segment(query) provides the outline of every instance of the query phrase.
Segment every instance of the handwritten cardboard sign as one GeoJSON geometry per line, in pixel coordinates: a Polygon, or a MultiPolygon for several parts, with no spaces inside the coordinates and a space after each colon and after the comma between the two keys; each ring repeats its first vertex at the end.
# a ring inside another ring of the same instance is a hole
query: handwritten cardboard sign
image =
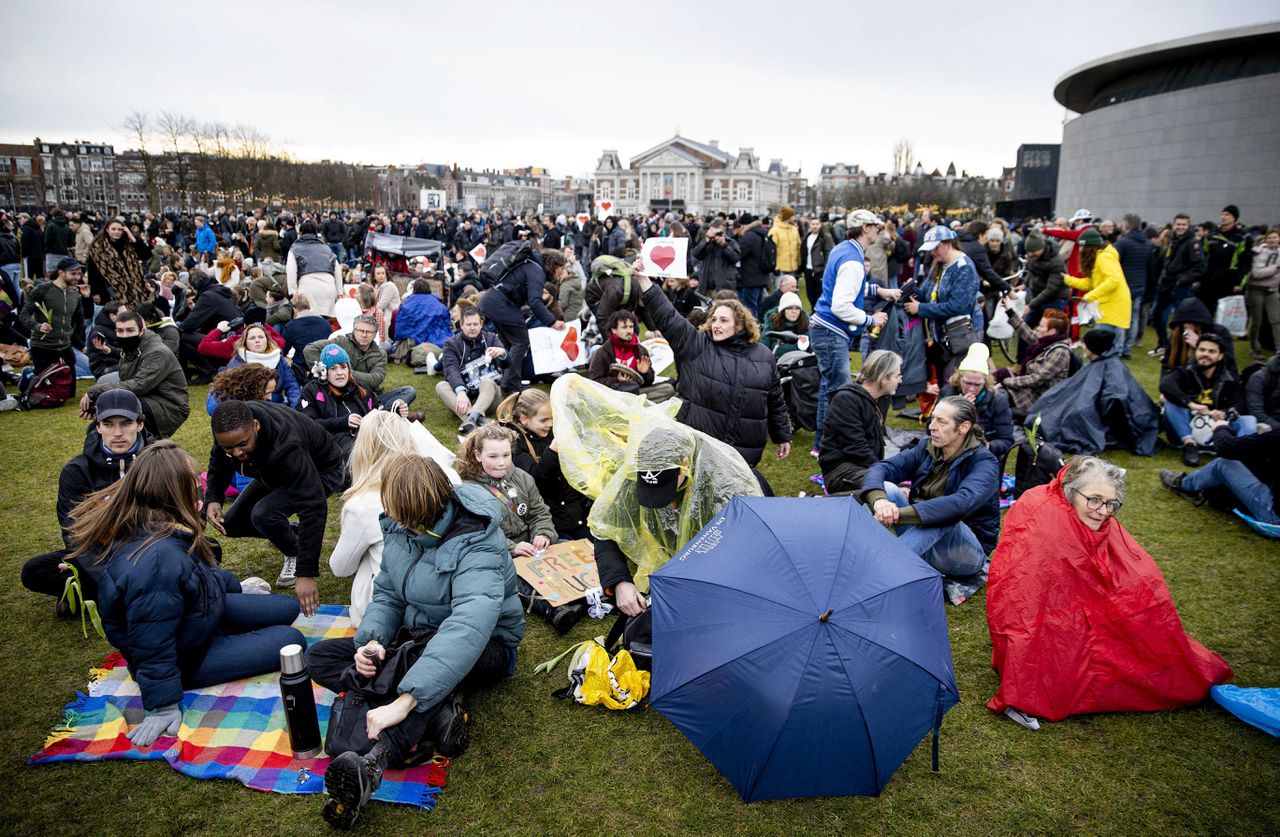
{"type": "Polygon", "coordinates": [[[531,557],[514,557],[517,574],[533,587],[536,593],[556,607],[585,597],[587,591],[600,586],[599,578],[591,542],[584,539],[549,545],[543,552],[531,557]]]}
{"type": "Polygon", "coordinates": [[[651,237],[643,243],[641,255],[646,267],[645,273],[651,277],[674,278],[687,278],[687,263],[688,239],[671,237],[651,237]]]}

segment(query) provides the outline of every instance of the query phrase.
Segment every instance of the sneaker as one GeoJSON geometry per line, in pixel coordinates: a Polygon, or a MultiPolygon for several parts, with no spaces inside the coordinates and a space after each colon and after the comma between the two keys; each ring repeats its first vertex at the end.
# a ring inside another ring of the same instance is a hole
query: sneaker
{"type": "Polygon", "coordinates": [[[424,738],[434,742],[436,752],[451,759],[460,756],[465,750],[469,742],[470,715],[463,704],[461,695],[456,689],[439,705],[433,710],[433,715],[424,734],[424,738]]]}
{"type": "Polygon", "coordinates": [[[457,432],[460,437],[466,437],[476,429],[476,423],[471,419],[469,418],[460,424],[457,432]]]}
{"type": "Polygon", "coordinates": [[[241,580],[242,594],[259,595],[266,595],[271,593],[272,589],[271,585],[264,579],[255,576],[241,580]]]}
{"type": "Polygon", "coordinates": [[[377,759],[369,755],[362,756],[348,750],[332,760],[324,775],[326,792],[329,797],[323,809],[323,819],[332,826],[341,830],[350,830],[379,786],[382,778],[382,767],[377,759]]]}
{"type": "Polygon", "coordinates": [[[17,410],[19,406],[18,400],[12,395],[8,395],[4,399],[0,399],[0,412],[17,410]]]}
{"type": "Polygon", "coordinates": [[[810,450],[809,455],[812,457],[817,458],[820,456],[820,452],[818,448],[814,448],[810,450]]]}
{"type": "Polygon", "coordinates": [[[276,586],[282,588],[290,589],[296,586],[296,556],[285,556],[282,569],[276,581],[276,586]]]}
{"type": "Polygon", "coordinates": [[[1165,353],[1165,349],[1161,347],[1157,347],[1147,352],[1147,357],[1158,357],[1163,358],[1165,353]]]}
{"type": "Polygon", "coordinates": [[[1184,465],[1190,468],[1197,468],[1201,465],[1201,460],[1199,448],[1195,443],[1188,443],[1183,446],[1181,459],[1184,465]]]}
{"type": "Polygon", "coordinates": [[[1011,720],[1026,729],[1035,731],[1040,729],[1040,725],[1037,719],[1013,707],[1007,707],[1003,714],[1011,720]]]}
{"type": "Polygon", "coordinates": [[[1192,500],[1199,500],[1202,496],[1197,492],[1188,491],[1183,489],[1182,484],[1185,474],[1166,469],[1162,469],[1159,473],[1159,478],[1162,485],[1175,493],[1192,500]]]}

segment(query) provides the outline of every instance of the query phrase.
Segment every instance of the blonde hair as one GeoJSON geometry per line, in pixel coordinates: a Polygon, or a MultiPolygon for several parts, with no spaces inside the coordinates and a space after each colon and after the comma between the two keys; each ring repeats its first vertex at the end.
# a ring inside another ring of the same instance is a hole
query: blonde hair
{"type": "Polygon", "coordinates": [[[351,477],[351,486],[342,494],[345,501],[360,493],[381,490],[383,473],[386,463],[396,455],[407,455],[417,453],[409,422],[394,412],[379,410],[371,413],[364,418],[356,435],[348,466],[351,477]]]}
{"type": "Polygon", "coordinates": [[[514,447],[514,435],[512,431],[498,424],[490,424],[481,426],[469,434],[460,445],[454,467],[462,480],[474,480],[484,474],[483,469],[476,456],[483,451],[484,443],[488,441],[504,441],[514,447]]]}
{"type": "Polygon", "coordinates": [[[495,415],[499,422],[510,424],[517,423],[520,418],[527,419],[536,416],[544,404],[549,404],[549,397],[546,392],[535,388],[530,388],[508,396],[496,408],[495,415]]]}
{"type": "Polygon", "coordinates": [[[263,354],[270,354],[279,350],[279,346],[272,338],[265,324],[261,323],[253,323],[245,326],[239,337],[235,342],[234,347],[236,354],[242,356],[246,348],[247,334],[253,329],[257,329],[261,330],[268,344],[267,349],[263,354]]]}
{"type": "Polygon", "coordinates": [[[709,308],[706,321],[701,325],[701,331],[710,332],[712,318],[716,309],[722,307],[727,307],[732,311],[738,331],[744,331],[748,342],[752,344],[758,343],[760,339],[760,327],[754,316],[741,301],[736,299],[716,299],[709,308]]]}
{"type": "Polygon", "coordinates": [[[371,284],[360,284],[357,288],[357,295],[360,306],[364,311],[373,308],[377,299],[377,291],[371,284]]]}
{"type": "Polygon", "coordinates": [[[384,464],[380,498],[385,513],[394,521],[410,531],[427,532],[441,517],[453,494],[452,484],[439,465],[431,459],[415,454],[403,454],[392,457],[384,464]]]}

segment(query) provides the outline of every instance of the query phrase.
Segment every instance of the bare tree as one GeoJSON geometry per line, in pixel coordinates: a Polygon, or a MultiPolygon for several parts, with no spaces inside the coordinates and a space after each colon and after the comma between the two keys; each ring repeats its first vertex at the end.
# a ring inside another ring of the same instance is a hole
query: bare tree
{"type": "Polygon", "coordinates": [[[899,139],[895,144],[893,150],[893,174],[902,175],[910,174],[915,164],[912,143],[904,137],[899,139]]]}
{"type": "Polygon", "coordinates": [[[135,138],[138,144],[138,150],[143,169],[144,184],[148,195],[148,207],[156,211],[163,210],[159,198],[159,186],[157,180],[157,165],[148,147],[151,130],[150,118],[144,111],[134,110],[126,118],[120,127],[135,138]]]}
{"type": "Polygon", "coordinates": [[[157,117],[157,126],[165,142],[166,154],[170,156],[175,186],[179,202],[185,203],[189,196],[190,164],[187,142],[191,129],[192,119],[184,115],[164,110],[157,117]]]}

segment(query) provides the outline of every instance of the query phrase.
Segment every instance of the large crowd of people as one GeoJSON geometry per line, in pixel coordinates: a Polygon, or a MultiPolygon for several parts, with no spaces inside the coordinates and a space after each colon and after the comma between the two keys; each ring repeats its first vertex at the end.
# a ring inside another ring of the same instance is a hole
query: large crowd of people
{"type": "MultiPolygon", "coordinates": [[[[103,218],[80,212],[0,214],[0,345],[9,366],[0,385],[0,410],[33,409],[68,369],[72,400],[87,423],[83,450],[62,469],[57,503],[63,546],[26,562],[21,581],[32,591],[59,596],[71,575],[98,601],[109,640],[126,656],[149,715],[130,735],[139,747],[177,730],[182,690],[272,669],[279,646],[301,640],[289,623],[316,610],[330,497],[342,493],[341,536],[327,564],[335,576],[350,577],[355,639],[321,641],[307,652],[313,678],[335,692],[393,670],[392,700],[368,710],[368,745],[338,755],[327,774],[326,820],[350,828],[389,767],[435,750],[454,757],[467,745],[466,694],[512,675],[525,622],[512,557],[534,556],[561,539],[593,540],[604,596],[633,621],[647,614],[647,575],[656,567],[607,522],[621,514],[669,559],[714,509],[691,514],[688,498],[714,472],[742,492],[774,493],[759,467],[768,447],[785,460],[799,428],[783,362],[794,351],[814,357],[818,378],[812,451],[827,493],[859,504],[944,577],[946,599],[960,605],[989,582],[1001,690],[990,706],[1025,725],[1081,712],[1187,705],[1231,674],[1224,662],[1164,621],[1126,613],[1134,637],[1159,627],[1164,663],[1184,673],[1176,689],[1112,701],[1105,690],[1072,704],[1024,687],[1028,655],[1105,653],[1074,642],[1019,644],[1026,607],[1010,606],[1010,596],[1054,596],[1025,576],[1032,558],[1054,574],[1070,573],[1077,555],[1124,562],[1137,550],[1118,522],[1126,474],[1039,425],[1077,373],[1119,381],[1150,325],[1161,369],[1159,421],[1189,472],[1161,472],[1172,493],[1242,510],[1259,526],[1280,526],[1280,355],[1266,359],[1280,337],[1280,229],[1244,229],[1234,205],[1210,223],[1178,215],[1162,226],[1127,214],[1117,224],[1081,209],[1072,219],[942,221],[927,211],[894,219],[869,211],[701,217],[670,212],[592,220],[514,212],[209,212],[103,218]],[[654,430],[606,511],[565,477],[550,402],[530,358],[530,328],[565,329],[574,322],[590,345],[579,371],[606,392],[680,402],[674,419],[688,431],[654,430]],[[1066,534],[1029,553],[1026,516],[1001,518],[1002,476],[1015,449],[1050,442],[1079,457],[1023,492],[1013,508],[1040,508],[1066,534]],[[238,579],[219,567],[221,548],[220,539],[264,538],[281,554],[276,580],[238,579]],[[422,427],[415,386],[388,387],[388,366],[399,361],[437,381],[426,411],[458,421],[457,457],[422,427]],[[171,439],[190,418],[191,388],[207,384],[211,447],[203,474],[171,439]],[[689,278],[658,281],[636,257],[649,236],[689,238],[689,278]],[[438,258],[408,260],[364,247],[369,231],[439,242],[438,258]],[[1244,297],[1251,365],[1240,369],[1221,301],[1244,297]],[[924,432],[889,438],[888,417],[915,398],[924,432]],[[643,333],[664,338],[674,356],[675,378],[660,380],[643,333]],[[472,252],[482,243],[511,262],[497,274],[472,252]],[[998,368],[991,350],[998,343],[1014,363],[998,368]],[[1013,334],[1002,342],[990,334],[1000,322],[1013,334]],[[76,400],[74,378],[95,379],[76,400]],[[1085,323],[1083,360],[1072,346],[1085,323]]],[[[1069,405],[1071,420],[1136,449],[1138,405],[1118,407],[1101,396],[1069,405]]],[[[553,607],[544,614],[562,631],[584,614],[553,607]]],[[[1047,628],[1068,635],[1082,628],[1070,619],[1047,628]]]]}

